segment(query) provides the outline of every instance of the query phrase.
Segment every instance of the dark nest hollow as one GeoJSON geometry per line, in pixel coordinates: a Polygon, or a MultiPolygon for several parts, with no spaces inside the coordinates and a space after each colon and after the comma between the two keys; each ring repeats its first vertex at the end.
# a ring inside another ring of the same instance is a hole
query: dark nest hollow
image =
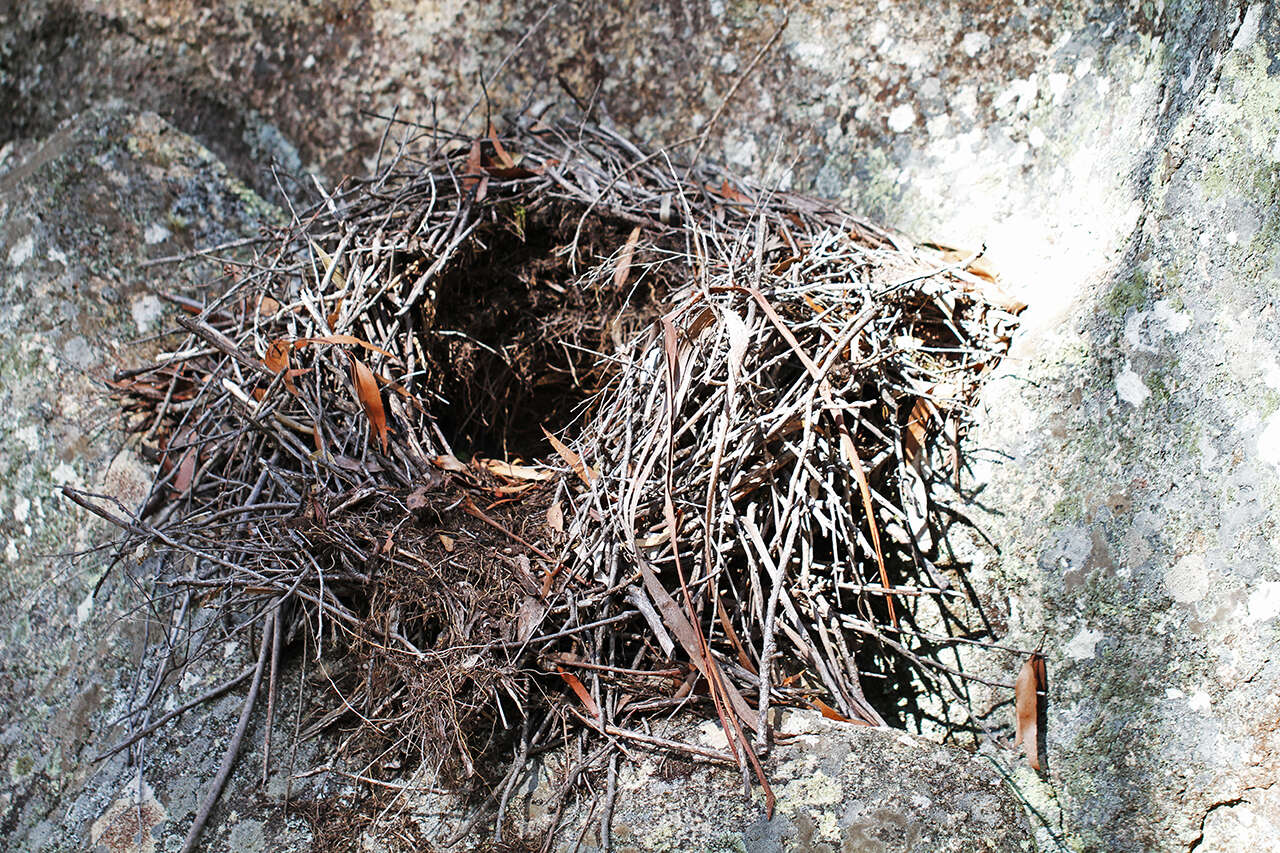
{"type": "MultiPolygon", "coordinates": [[[[613,767],[616,749],[653,750],[735,765],[773,801],[759,759],[769,750],[775,709],[802,706],[856,724],[926,727],[958,742],[992,732],[991,707],[1011,701],[1011,686],[973,680],[958,648],[1003,655],[946,544],[945,529],[958,512],[959,445],[979,384],[1005,353],[1020,307],[1003,295],[978,257],[912,244],[827,204],[644,152],[605,128],[518,121],[507,135],[477,139],[401,122],[403,142],[380,151],[381,173],[325,193],[194,294],[167,294],[181,309],[170,352],[109,382],[142,446],[159,464],[150,497],[139,509],[73,490],[68,494],[123,529],[122,553],[153,549],[151,584],[169,627],[154,677],[117,749],[135,746],[150,729],[144,708],[205,650],[230,634],[250,638],[258,660],[239,680],[273,721],[280,665],[286,656],[329,663],[301,736],[334,734],[329,768],[373,785],[423,767],[476,806],[452,841],[503,840],[503,809],[527,760],[561,746],[571,755],[559,810],[590,793],[574,781],[613,767]],[[730,746],[720,754],[646,734],[648,720],[681,710],[720,720],[730,746]]],[[[195,844],[207,807],[187,838],[195,844]]]]}

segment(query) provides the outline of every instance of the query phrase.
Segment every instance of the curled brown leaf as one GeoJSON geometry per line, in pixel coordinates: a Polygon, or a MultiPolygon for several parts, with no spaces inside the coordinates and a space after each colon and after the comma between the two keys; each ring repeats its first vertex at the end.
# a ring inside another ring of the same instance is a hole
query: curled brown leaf
{"type": "Polygon", "coordinates": [[[613,281],[615,287],[620,289],[625,286],[629,275],[635,252],[641,233],[641,226],[636,226],[631,232],[626,242],[614,273],[613,281]]]}
{"type": "Polygon", "coordinates": [[[584,483],[589,486],[598,475],[590,466],[583,462],[579,455],[543,427],[544,433],[558,454],[571,468],[584,483]]]}
{"type": "Polygon", "coordinates": [[[513,464],[503,460],[491,459],[478,460],[480,465],[494,475],[512,480],[531,481],[543,481],[552,479],[556,473],[551,469],[513,464]]]}
{"type": "Polygon", "coordinates": [[[293,344],[286,340],[280,339],[270,342],[264,358],[264,364],[273,374],[289,368],[289,354],[293,344]]]}
{"type": "Polygon", "coordinates": [[[385,412],[377,383],[371,370],[361,361],[351,355],[352,377],[357,396],[369,419],[372,432],[379,437],[384,454],[387,450],[388,438],[388,428],[385,412]]]}
{"type": "Polygon", "coordinates": [[[590,716],[598,718],[600,715],[599,708],[590,693],[578,678],[561,666],[557,666],[557,671],[579,699],[590,716]]]}
{"type": "MultiPolygon", "coordinates": [[[[190,446],[184,452],[177,466],[177,472],[172,483],[171,490],[172,496],[176,499],[183,498],[191,487],[195,472],[198,459],[198,453],[196,447],[190,446]]],[[[170,447],[179,447],[191,444],[195,436],[191,429],[184,429],[178,433],[170,443],[170,447]]]]}
{"type": "Polygon", "coordinates": [[[1039,757],[1039,721],[1043,716],[1047,687],[1047,676],[1044,656],[1034,652],[1023,665],[1015,683],[1015,702],[1016,732],[1014,746],[1022,745],[1030,766],[1037,771],[1041,769],[1039,757]]]}

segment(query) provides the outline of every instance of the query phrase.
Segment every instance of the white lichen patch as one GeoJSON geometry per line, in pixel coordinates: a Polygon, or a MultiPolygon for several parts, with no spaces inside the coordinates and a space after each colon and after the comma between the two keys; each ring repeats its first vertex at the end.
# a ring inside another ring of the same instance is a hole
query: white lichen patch
{"type": "Polygon", "coordinates": [[[1165,585],[1168,592],[1175,601],[1182,603],[1192,603],[1203,599],[1209,590],[1209,577],[1203,553],[1192,553],[1184,556],[1165,572],[1165,585]]]}
{"type": "Polygon", "coordinates": [[[793,779],[807,777],[817,771],[817,756],[809,754],[789,760],[778,765],[774,772],[777,779],[793,779]]]}
{"type": "Polygon", "coordinates": [[[1257,449],[1259,458],[1264,462],[1280,468],[1280,411],[1268,417],[1257,441],[1257,449]]]}
{"type": "Polygon", "coordinates": [[[66,462],[60,462],[50,473],[50,477],[51,481],[60,486],[71,485],[79,486],[81,482],[80,476],[70,464],[66,462]]]}
{"type": "Polygon", "coordinates": [[[760,159],[759,146],[753,136],[742,134],[729,134],[725,141],[725,155],[729,162],[737,166],[748,168],[754,168],[760,159]]]}
{"type": "Polygon", "coordinates": [[[13,435],[16,440],[21,442],[26,447],[28,451],[36,451],[40,445],[40,438],[38,428],[34,425],[28,425],[15,431],[13,435]]]}
{"type": "Polygon", "coordinates": [[[1105,637],[1101,632],[1086,628],[1082,628],[1066,645],[1063,652],[1069,657],[1078,661],[1094,658],[1096,654],[1096,644],[1105,637]]]}
{"type": "Polygon", "coordinates": [[[10,264],[15,267],[20,266],[30,259],[34,253],[35,244],[34,235],[28,234],[17,242],[10,250],[8,259],[10,264]]]}
{"type": "Polygon", "coordinates": [[[809,65],[814,65],[823,59],[827,52],[827,46],[821,42],[813,41],[802,41],[790,45],[790,49],[794,55],[809,65]]]}
{"type": "Polygon", "coordinates": [[[1156,301],[1152,307],[1152,314],[1155,320],[1164,325],[1170,335],[1179,335],[1185,333],[1192,325],[1193,317],[1189,311],[1177,311],[1169,300],[1162,299],[1156,301]]]}
{"type": "Polygon", "coordinates": [[[147,294],[134,301],[131,306],[131,311],[134,322],[139,332],[147,333],[158,320],[162,314],[163,306],[159,298],[152,294],[147,294]]]}
{"type": "Polygon", "coordinates": [[[903,132],[909,129],[915,122],[916,117],[914,109],[908,104],[903,103],[897,106],[888,114],[887,119],[890,130],[899,133],[903,132]]]}
{"type": "Polygon", "coordinates": [[[1250,594],[1247,603],[1247,621],[1251,623],[1257,623],[1273,619],[1280,614],[1280,582],[1272,581],[1261,582],[1250,594]]]}
{"type": "Polygon", "coordinates": [[[170,230],[164,226],[158,223],[153,223],[147,227],[144,233],[145,242],[149,245],[154,245],[162,242],[168,239],[171,235],[170,230]]]}
{"type": "Polygon", "coordinates": [[[1263,381],[1267,386],[1273,390],[1280,390],[1280,365],[1274,358],[1264,361],[1262,365],[1263,373],[1263,381]]]}
{"type": "Polygon", "coordinates": [[[1260,25],[1264,4],[1260,3],[1250,4],[1247,10],[1232,43],[1231,49],[1239,51],[1247,49],[1258,37],[1260,30],[1260,25]]]}
{"type": "Polygon", "coordinates": [[[993,102],[993,107],[1000,109],[1013,102],[1015,113],[1023,113],[1030,109],[1038,93],[1038,82],[1036,76],[1032,75],[1031,77],[1012,81],[1005,90],[1001,92],[993,102]]]}
{"type": "Polygon", "coordinates": [[[91,589],[77,606],[76,611],[76,625],[83,625],[89,617],[93,609],[94,603],[94,596],[91,589]]]}
{"type": "Polygon", "coordinates": [[[979,31],[974,31],[966,33],[961,42],[961,48],[966,55],[970,57],[975,57],[989,46],[990,42],[990,37],[987,33],[979,31]]]}
{"type": "Polygon", "coordinates": [[[677,827],[671,822],[660,822],[654,824],[643,837],[644,842],[652,849],[667,849],[669,845],[677,839],[677,827]]]}
{"type": "Polygon", "coordinates": [[[926,122],[926,130],[931,137],[943,139],[948,139],[951,128],[951,121],[950,116],[944,113],[929,117],[926,122]]]}
{"type": "Polygon", "coordinates": [[[1048,74],[1047,79],[1048,89],[1052,98],[1055,99],[1060,98],[1066,91],[1070,84],[1071,78],[1069,74],[1058,72],[1048,74]]]}
{"type": "Polygon", "coordinates": [[[776,731],[786,735],[800,735],[816,733],[824,729],[827,721],[814,711],[787,708],[782,711],[776,731]]]}
{"type": "Polygon", "coordinates": [[[699,733],[702,744],[713,749],[720,750],[728,750],[728,741],[721,727],[717,721],[709,720],[703,722],[699,727],[699,733]]]}
{"type": "Polygon", "coordinates": [[[1135,407],[1140,407],[1150,395],[1150,391],[1143,382],[1141,376],[1133,371],[1131,367],[1127,367],[1116,379],[1116,388],[1117,394],[1121,400],[1135,407]]]}
{"type": "Polygon", "coordinates": [[[1147,311],[1136,311],[1126,317],[1124,323],[1124,341],[1131,351],[1155,352],[1157,348],[1150,345],[1143,338],[1143,328],[1147,318],[1147,311]]]}

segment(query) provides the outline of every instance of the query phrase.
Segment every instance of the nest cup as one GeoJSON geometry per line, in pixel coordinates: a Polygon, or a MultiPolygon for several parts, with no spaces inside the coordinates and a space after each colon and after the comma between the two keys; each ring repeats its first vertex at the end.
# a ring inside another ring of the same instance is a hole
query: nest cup
{"type": "MultiPolygon", "coordinates": [[[[1005,354],[1019,310],[976,254],[920,246],[817,200],[734,179],[709,165],[675,166],[668,151],[646,153],[606,128],[518,121],[507,134],[473,138],[402,123],[403,143],[380,152],[377,178],[347,182],[223,268],[227,274],[194,294],[168,294],[184,311],[174,351],[111,381],[131,426],[160,466],[143,508],[113,507],[84,492],[71,495],[122,527],[127,551],[147,543],[164,557],[153,580],[181,604],[170,619],[191,620],[193,608],[214,608],[232,618],[203,625],[203,644],[264,625],[260,666],[274,683],[280,656],[300,648],[329,662],[302,734],[338,731],[334,758],[386,779],[423,760],[437,776],[480,795],[481,812],[501,837],[503,808],[527,759],[554,746],[571,746],[563,798],[579,796],[576,778],[605,768],[620,745],[736,764],[769,788],[759,759],[769,751],[772,708],[806,706],[851,723],[931,726],[944,737],[980,737],[996,685],[974,685],[958,652],[990,633],[946,541],[962,505],[960,441],[980,384],[1005,354]],[[678,709],[718,719],[729,743],[721,752],[646,733],[648,723],[678,709]]],[[[190,665],[167,651],[157,666],[190,665]]]]}

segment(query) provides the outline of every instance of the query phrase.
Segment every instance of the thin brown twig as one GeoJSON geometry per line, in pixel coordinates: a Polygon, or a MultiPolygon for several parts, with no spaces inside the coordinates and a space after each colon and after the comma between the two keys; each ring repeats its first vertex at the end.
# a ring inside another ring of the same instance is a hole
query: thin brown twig
{"type": "Polygon", "coordinates": [[[266,616],[258,659],[248,693],[244,702],[238,723],[226,750],[220,768],[211,783],[180,849],[181,853],[191,853],[197,848],[204,826],[219,798],[236,760],[259,689],[271,645],[270,635],[274,635],[274,625],[277,614],[274,610],[266,616]]]}

